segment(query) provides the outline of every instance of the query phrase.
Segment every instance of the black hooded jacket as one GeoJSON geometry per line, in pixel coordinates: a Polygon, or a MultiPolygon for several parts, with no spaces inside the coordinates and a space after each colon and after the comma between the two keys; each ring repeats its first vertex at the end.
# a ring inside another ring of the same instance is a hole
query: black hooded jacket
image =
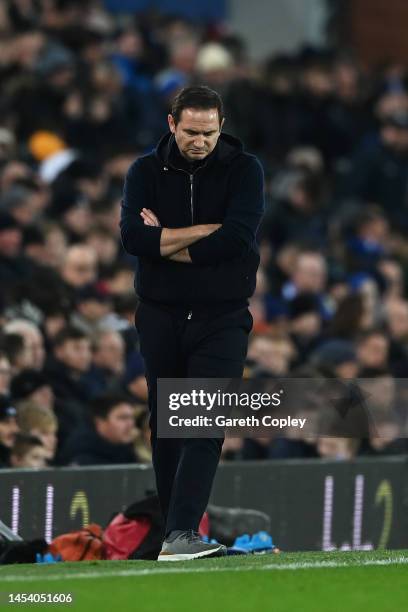
{"type": "Polygon", "coordinates": [[[132,164],[126,176],[120,223],[122,243],[126,251],[139,257],[136,290],[140,299],[164,304],[186,306],[244,302],[254,292],[259,258],[256,233],[264,208],[263,183],[263,171],[256,157],[245,152],[239,140],[222,133],[213,152],[204,160],[190,165],[180,154],[173,135],[169,133],[162,138],[154,152],[139,158],[132,164]],[[188,247],[192,264],[175,262],[160,256],[160,239],[162,227],[145,226],[139,212],[144,208],[152,209],[163,227],[178,228],[201,224],[223,224],[218,230],[188,247]]]}
{"type": "Polygon", "coordinates": [[[70,436],[59,455],[58,463],[62,465],[68,465],[72,464],[83,465],[98,465],[125,464],[137,462],[137,458],[132,444],[127,444],[113,443],[104,438],[89,426],[79,429],[70,436]]]}

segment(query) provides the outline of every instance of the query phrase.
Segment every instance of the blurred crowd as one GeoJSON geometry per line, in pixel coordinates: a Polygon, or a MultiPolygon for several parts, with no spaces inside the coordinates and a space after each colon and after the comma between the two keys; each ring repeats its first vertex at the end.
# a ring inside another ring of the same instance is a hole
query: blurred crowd
{"type": "Polygon", "coordinates": [[[225,99],[226,131],[236,136],[263,162],[266,179],[266,215],[259,233],[261,257],[256,293],[249,304],[254,319],[245,374],[248,378],[280,377],[366,379],[367,391],[375,398],[376,426],[366,439],[304,436],[254,440],[226,439],[223,460],[260,458],[319,457],[349,459],[359,454],[407,453],[407,419],[404,395],[397,390],[408,369],[408,302],[406,298],[408,205],[408,72],[403,65],[386,64],[375,70],[360,65],[351,52],[305,48],[295,54],[274,56],[256,64],[250,60],[245,41],[222,25],[196,25],[174,16],[109,14],[97,0],[3,0],[0,8],[0,467],[41,467],[52,465],[150,462],[146,382],[133,319],[137,303],[133,288],[134,259],[125,253],[120,243],[118,223],[124,176],[133,159],[151,149],[166,130],[166,119],[172,98],[185,84],[200,83],[214,87],[225,99]]]}

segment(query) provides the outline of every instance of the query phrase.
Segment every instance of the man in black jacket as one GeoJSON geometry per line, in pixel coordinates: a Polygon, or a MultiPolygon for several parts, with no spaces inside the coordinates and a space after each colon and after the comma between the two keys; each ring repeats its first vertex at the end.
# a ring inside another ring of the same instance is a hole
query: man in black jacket
{"type": "Polygon", "coordinates": [[[149,390],[150,421],[153,459],[159,498],[166,523],[166,537],[159,560],[174,560],[226,554],[225,546],[203,544],[197,536],[198,525],[207,505],[222,446],[222,439],[165,439],[157,437],[157,378],[241,378],[247,349],[248,335],[252,327],[252,318],[248,310],[248,299],[254,291],[259,258],[256,233],[263,211],[263,172],[257,158],[244,152],[239,140],[220,132],[224,121],[222,102],[217,93],[206,87],[186,87],[176,97],[168,119],[170,132],[162,138],[155,151],[136,160],[129,169],[125,183],[120,225],[123,247],[138,258],[136,290],[140,299],[136,320],[149,390]]]}
{"type": "Polygon", "coordinates": [[[90,405],[90,416],[93,422],[74,431],[67,440],[60,454],[59,462],[64,465],[102,465],[135,463],[137,458],[134,448],[134,441],[136,433],[135,420],[135,409],[129,402],[127,396],[113,393],[106,393],[93,399],[90,405]]]}

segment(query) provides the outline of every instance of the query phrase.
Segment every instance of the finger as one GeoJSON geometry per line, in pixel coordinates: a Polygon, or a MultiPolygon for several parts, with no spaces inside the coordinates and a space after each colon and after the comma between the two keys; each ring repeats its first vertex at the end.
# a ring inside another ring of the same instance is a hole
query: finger
{"type": "Polygon", "coordinates": [[[148,220],[150,224],[154,224],[154,220],[148,213],[143,210],[141,213],[141,215],[144,220],[148,220]]]}
{"type": "Polygon", "coordinates": [[[147,225],[153,226],[155,225],[151,219],[142,213],[141,214],[141,215],[144,221],[144,224],[147,225]]]}
{"type": "Polygon", "coordinates": [[[149,209],[143,209],[143,211],[156,225],[160,225],[160,223],[156,215],[149,209]]]}

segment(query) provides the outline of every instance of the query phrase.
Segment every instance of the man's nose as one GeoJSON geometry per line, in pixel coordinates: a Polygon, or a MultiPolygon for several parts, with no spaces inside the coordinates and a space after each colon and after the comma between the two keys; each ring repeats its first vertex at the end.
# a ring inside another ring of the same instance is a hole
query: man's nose
{"type": "Polygon", "coordinates": [[[194,141],[194,146],[198,149],[200,149],[204,147],[204,138],[202,137],[198,138],[197,137],[194,141]]]}

